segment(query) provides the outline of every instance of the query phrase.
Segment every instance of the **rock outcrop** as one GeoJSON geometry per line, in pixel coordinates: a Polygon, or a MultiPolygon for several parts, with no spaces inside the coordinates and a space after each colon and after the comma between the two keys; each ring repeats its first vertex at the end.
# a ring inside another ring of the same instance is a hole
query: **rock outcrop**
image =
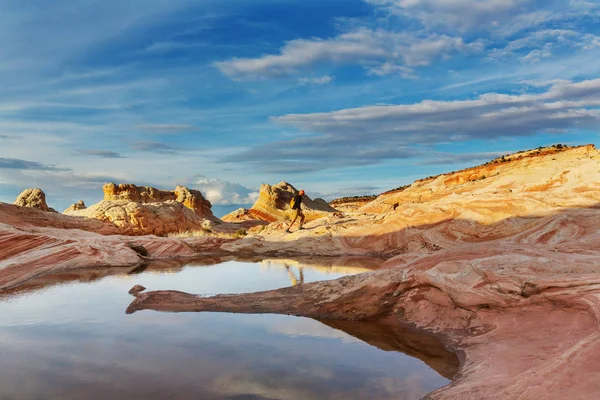
{"type": "Polygon", "coordinates": [[[201,230],[204,221],[218,222],[217,218],[212,214],[210,202],[204,198],[200,192],[179,186],[173,191],[168,191],[130,184],[118,184],[110,183],[103,186],[104,200],[87,208],[79,209],[68,208],[64,213],[70,215],[102,220],[112,223],[118,228],[120,233],[126,235],[146,235],[151,234],[162,236],[172,233],[197,230],[201,230]]]}
{"type": "Polygon", "coordinates": [[[197,256],[197,252],[194,248],[207,252],[218,250],[221,244],[232,239],[210,237],[202,238],[194,238],[194,247],[182,239],[151,236],[133,238],[119,235],[119,229],[114,225],[104,221],[45,212],[35,209],[0,203],[0,291],[19,285],[31,279],[58,271],[66,271],[87,268],[116,266],[120,267],[133,266],[152,260],[165,260],[197,256]]]}
{"type": "MultiPolygon", "coordinates": [[[[298,194],[298,190],[290,184],[286,182],[282,182],[273,186],[266,184],[261,185],[259,197],[253,206],[247,210],[243,209],[237,210],[221,219],[228,222],[239,222],[250,218],[269,222],[280,221],[289,218],[290,209],[289,204],[292,198],[298,194]]],[[[312,200],[309,196],[305,195],[303,201],[302,208],[308,221],[323,217],[337,210],[327,204],[326,200],[320,199],[312,200]]]]}
{"type": "Polygon", "coordinates": [[[176,201],[170,201],[150,203],[140,203],[124,200],[116,200],[110,201],[104,200],[83,210],[77,210],[66,212],[68,215],[84,217],[109,222],[118,228],[120,233],[124,235],[152,235],[162,236],[172,233],[202,229],[202,223],[206,220],[198,216],[195,212],[176,201]]]}
{"type": "Polygon", "coordinates": [[[63,211],[63,214],[67,214],[71,211],[83,210],[87,208],[83,200],[80,200],[76,203],[75,203],[63,211]]]}
{"type": "Polygon", "coordinates": [[[45,194],[41,189],[37,188],[31,188],[25,190],[18,196],[13,204],[18,206],[25,207],[35,208],[45,212],[51,212],[56,213],[57,211],[49,207],[46,202],[46,198],[45,194]]]}
{"type": "Polygon", "coordinates": [[[103,185],[104,201],[120,201],[125,200],[131,202],[144,204],[155,203],[162,203],[170,201],[175,201],[181,203],[187,208],[195,212],[199,217],[210,219],[214,218],[211,208],[211,203],[203,197],[200,191],[196,190],[191,190],[182,186],[177,186],[174,191],[167,191],[145,186],[139,186],[124,183],[117,185],[114,182],[103,185]]]}
{"type": "Polygon", "coordinates": [[[114,235],[119,234],[119,229],[112,224],[104,221],[41,211],[39,209],[23,207],[0,202],[0,226],[10,227],[25,230],[29,230],[46,228],[51,229],[58,229],[67,231],[74,230],[78,230],[91,232],[103,235],[114,235]]]}
{"type": "Polygon", "coordinates": [[[329,205],[339,211],[346,212],[354,212],[377,198],[377,196],[357,196],[355,197],[347,197],[336,199],[330,202],[329,201],[329,205]]]}

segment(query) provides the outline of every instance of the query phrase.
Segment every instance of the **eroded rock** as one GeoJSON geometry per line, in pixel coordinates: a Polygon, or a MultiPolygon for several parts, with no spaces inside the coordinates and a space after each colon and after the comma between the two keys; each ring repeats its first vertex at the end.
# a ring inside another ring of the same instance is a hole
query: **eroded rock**
{"type": "MultiPolygon", "coordinates": [[[[299,191],[290,184],[286,182],[281,182],[273,186],[266,184],[261,185],[259,197],[253,206],[248,210],[243,209],[235,211],[222,218],[225,222],[238,222],[250,219],[254,219],[269,222],[279,221],[288,219],[291,211],[289,204],[291,200],[299,191]]],[[[306,194],[303,199],[302,208],[306,216],[306,220],[312,220],[326,216],[336,210],[332,207],[323,199],[317,199],[313,200],[306,194]]]]}
{"type": "Polygon", "coordinates": [[[63,211],[63,214],[68,214],[70,211],[83,210],[87,208],[83,200],[80,200],[76,203],[75,203],[63,211]]]}
{"type": "Polygon", "coordinates": [[[31,188],[25,190],[18,196],[13,204],[23,207],[27,207],[34,208],[47,212],[51,212],[56,213],[57,211],[49,207],[46,202],[46,198],[45,194],[41,189],[37,188],[31,188]]]}

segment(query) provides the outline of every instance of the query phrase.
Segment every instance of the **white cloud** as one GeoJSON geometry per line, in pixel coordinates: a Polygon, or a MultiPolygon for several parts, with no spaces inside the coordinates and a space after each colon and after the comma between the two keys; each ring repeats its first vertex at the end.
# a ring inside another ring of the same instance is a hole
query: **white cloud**
{"type": "Polygon", "coordinates": [[[368,72],[369,75],[383,76],[385,75],[398,74],[405,78],[409,79],[413,79],[417,78],[412,68],[407,67],[390,62],[385,62],[385,63],[372,68],[368,72]]]}
{"type": "Polygon", "coordinates": [[[401,63],[408,67],[426,66],[439,57],[449,57],[456,53],[481,51],[485,44],[480,41],[466,43],[459,37],[434,34],[421,37],[409,32],[394,32],[378,29],[361,28],[350,32],[341,34],[329,39],[298,39],[286,43],[277,55],[266,55],[256,58],[236,58],[214,64],[223,74],[234,79],[257,79],[289,75],[324,62],[337,65],[346,63],[362,65],[371,70],[388,62],[401,63]]]}
{"type": "Polygon", "coordinates": [[[214,205],[245,204],[252,204],[258,199],[259,191],[250,189],[238,183],[229,182],[218,179],[208,179],[204,178],[197,181],[195,185],[195,188],[201,191],[204,196],[214,205]]]}
{"type": "Polygon", "coordinates": [[[600,37],[590,34],[585,34],[569,29],[542,29],[544,30],[535,31],[510,42],[502,49],[497,48],[490,51],[489,57],[497,60],[501,58],[512,57],[521,53],[523,62],[535,62],[548,57],[552,56],[552,51],[556,49],[567,48],[581,48],[587,50],[600,46],[600,37]]]}
{"type": "Polygon", "coordinates": [[[557,83],[550,87],[547,92],[539,94],[510,95],[493,93],[484,94],[473,100],[441,101],[425,100],[417,104],[360,107],[325,113],[305,114],[291,114],[273,119],[278,122],[295,126],[302,130],[337,135],[369,136],[372,140],[395,137],[399,141],[407,143],[423,143],[446,139],[450,136],[459,133],[468,139],[505,136],[531,135],[543,129],[577,127],[594,127],[598,125],[600,110],[595,109],[600,103],[600,79],[596,79],[574,83],[557,83]]]}
{"type": "Polygon", "coordinates": [[[424,26],[430,28],[443,27],[462,32],[478,28],[488,29],[500,26],[507,21],[511,20],[515,14],[523,12],[532,1],[528,0],[366,0],[366,2],[382,8],[393,14],[397,14],[420,21],[424,26]]]}
{"type": "Polygon", "coordinates": [[[301,78],[297,81],[301,84],[305,84],[303,85],[310,84],[319,85],[323,85],[331,83],[334,79],[330,76],[326,75],[318,78],[301,78]]]}
{"type": "Polygon", "coordinates": [[[327,169],[379,164],[385,160],[431,157],[430,146],[434,144],[478,140],[483,140],[534,135],[538,133],[564,133],[574,129],[598,129],[600,125],[600,79],[579,82],[557,81],[545,84],[547,89],[542,93],[513,95],[494,93],[487,93],[471,100],[438,101],[426,100],[413,104],[367,106],[330,112],[306,114],[290,114],[273,118],[275,122],[293,126],[302,131],[311,132],[315,135],[255,147],[223,160],[230,162],[242,160],[257,166],[259,170],[267,170],[282,173],[304,173],[327,169]],[[270,154],[266,160],[264,154],[270,154]]]}

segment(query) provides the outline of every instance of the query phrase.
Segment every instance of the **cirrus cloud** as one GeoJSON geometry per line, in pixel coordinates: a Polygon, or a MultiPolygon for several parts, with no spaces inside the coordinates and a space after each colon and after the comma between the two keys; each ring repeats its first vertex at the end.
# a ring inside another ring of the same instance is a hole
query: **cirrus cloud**
{"type": "MultiPolygon", "coordinates": [[[[280,54],[266,55],[256,58],[237,58],[215,63],[216,67],[225,75],[233,79],[243,80],[292,75],[310,67],[323,63],[338,64],[352,63],[362,65],[369,70],[385,64],[387,62],[401,63],[407,67],[426,66],[439,57],[448,57],[460,52],[477,52],[483,49],[484,43],[480,41],[465,43],[462,38],[435,34],[420,36],[406,32],[395,32],[378,29],[361,28],[351,32],[344,33],[329,39],[298,39],[287,42],[280,50],[280,54]]],[[[386,69],[379,69],[381,75],[386,69]]]]}

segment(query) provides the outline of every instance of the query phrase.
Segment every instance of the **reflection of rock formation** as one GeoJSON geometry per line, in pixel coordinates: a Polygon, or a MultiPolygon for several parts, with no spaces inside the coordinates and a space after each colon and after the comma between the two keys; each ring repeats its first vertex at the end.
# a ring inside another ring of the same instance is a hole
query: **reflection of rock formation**
{"type": "MultiPolygon", "coordinates": [[[[239,222],[240,220],[255,219],[271,222],[286,219],[290,210],[289,204],[291,200],[299,191],[287,182],[282,182],[273,186],[266,184],[261,185],[258,201],[248,210],[240,209],[235,211],[222,218],[225,222],[239,222]]],[[[315,219],[336,211],[322,199],[311,200],[309,196],[305,195],[303,199],[302,209],[304,210],[308,220],[315,219]]]]}
{"type": "Polygon", "coordinates": [[[47,212],[51,212],[56,213],[57,211],[49,207],[46,202],[46,198],[45,194],[41,189],[37,188],[31,188],[25,190],[18,196],[13,204],[18,206],[35,208],[47,212]]]}
{"type": "Polygon", "coordinates": [[[311,258],[302,257],[293,259],[266,259],[259,261],[264,268],[284,268],[288,269],[291,267],[298,269],[304,268],[321,272],[327,274],[355,274],[367,272],[378,268],[383,264],[384,260],[375,258],[359,257],[351,257],[311,258]]]}
{"type": "Polygon", "coordinates": [[[319,320],[324,324],[332,328],[340,330],[384,351],[398,351],[420,359],[444,377],[451,380],[457,374],[459,367],[459,361],[456,355],[447,349],[441,341],[435,336],[409,326],[395,323],[393,321],[361,322],[351,321],[319,320]]]}
{"type": "Polygon", "coordinates": [[[54,272],[28,280],[10,289],[0,289],[1,296],[9,296],[18,295],[29,292],[33,292],[51,287],[73,282],[79,282],[86,283],[98,281],[111,276],[129,276],[144,273],[178,273],[190,263],[195,266],[206,266],[218,264],[227,261],[232,261],[232,257],[205,256],[197,259],[175,260],[162,260],[152,261],[134,266],[99,267],[74,269],[67,271],[54,272]]]}
{"type": "Polygon", "coordinates": [[[204,198],[200,192],[179,186],[173,191],[166,191],[148,187],[141,187],[131,184],[118,184],[110,183],[103,186],[104,200],[88,208],[80,209],[65,209],[66,214],[108,221],[117,226],[122,234],[133,235],[144,235],[148,234],[163,235],[170,233],[202,229],[202,224],[205,220],[217,221],[216,217],[212,214],[210,202],[204,198]]]}

